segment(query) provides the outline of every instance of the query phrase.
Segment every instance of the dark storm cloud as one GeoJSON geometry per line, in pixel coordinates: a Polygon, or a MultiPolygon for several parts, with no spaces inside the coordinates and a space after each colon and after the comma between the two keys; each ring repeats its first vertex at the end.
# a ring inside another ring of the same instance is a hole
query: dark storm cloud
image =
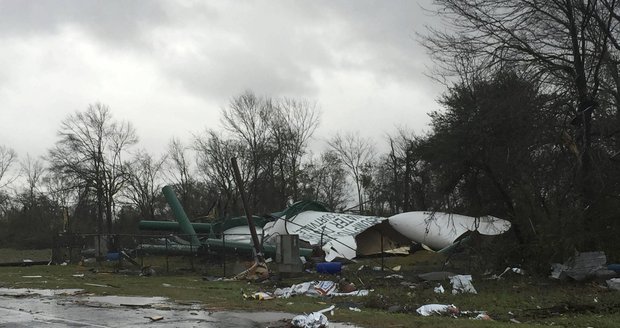
{"type": "Polygon", "coordinates": [[[228,98],[247,89],[271,95],[294,95],[310,97],[316,96],[318,86],[312,75],[314,70],[346,70],[367,72],[380,81],[396,79],[401,83],[413,83],[424,78],[424,55],[415,39],[415,33],[421,29],[425,17],[419,4],[412,1],[260,1],[205,2],[199,1],[74,1],[70,0],[50,1],[28,1],[10,0],[0,2],[0,36],[21,38],[59,33],[63,28],[71,27],[79,29],[105,44],[110,44],[112,49],[142,52],[160,62],[162,71],[197,96],[220,100],[228,98]],[[174,51],[182,43],[190,43],[195,51],[181,54],[174,51]],[[209,34],[221,35],[215,39],[201,36],[209,34]]]}
{"type": "MultiPolygon", "coordinates": [[[[117,113],[141,126],[142,140],[158,140],[145,147],[159,150],[168,136],[157,132],[163,125],[178,133],[203,130],[206,124],[213,128],[221,109],[233,97],[247,90],[266,96],[304,97],[317,102],[322,111],[322,137],[338,130],[358,130],[379,135],[394,128],[395,124],[411,125],[417,129],[427,121],[426,113],[431,109],[439,89],[424,75],[427,56],[416,40],[416,33],[423,32],[423,25],[432,21],[415,1],[318,0],[314,1],[177,0],[137,1],[103,0],[64,0],[46,1],[0,0],[0,41],[4,45],[0,57],[0,106],[8,119],[0,122],[0,138],[20,152],[43,153],[47,143],[29,137],[39,148],[26,144],[15,121],[27,121],[41,140],[52,140],[58,123],[68,114],[94,101],[101,101],[122,109],[117,113]],[[167,118],[171,109],[181,113],[173,119],[167,118]]],[[[432,0],[423,0],[421,6],[428,6],[432,0]]]]}
{"type": "Polygon", "coordinates": [[[353,68],[371,71],[380,78],[396,78],[408,81],[423,79],[422,73],[424,72],[427,59],[423,48],[419,45],[418,34],[425,34],[425,24],[430,24],[434,21],[426,9],[432,8],[431,1],[412,1],[400,0],[398,1],[330,1],[328,5],[323,6],[324,10],[330,11],[336,19],[346,22],[348,38],[342,40],[344,49],[349,49],[353,51],[363,52],[364,60],[356,64],[349,63],[353,68]]]}
{"type": "Polygon", "coordinates": [[[0,4],[0,36],[7,38],[26,38],[30,36],[35,36],[39,37],[59,33],[64,27],[75,27],[91,34],[98,39],[113,43],[137,44],[143,42],[144,31],[156,25],[167,24],[168,16],[164,9],[158,1],[133,1],[111,0],[85,1],[61,0],[24,1],[20,0],[2,0],[0,4]]]}
{"type": "Polygon", "coordinates": [[[423,31],[423,24],[428,20],[420,5],[411,1],[311,1],[277,2],[258,1],[254,2],[242,2],[243,6],[215,6],[215,14],[203,21],[191,18],[192,13],[187,11],[185,19],[214,33],[225,30],[225,36],[214,40],[203,40],[189,36],[191,42],[195,43],[197,50],[188,56],[167,56],[163,62],[170,77],[178,80],[190,90],[200,96],[225,99],[247,89],[271,95],[296,95],[308,97],[316,96],[319,86],[313,76],[315,70],[361,71],[371,74],[376,80],[411,84],[426,79],[424,75],[426,57],[416,40],[416,32],[423,31]]]}

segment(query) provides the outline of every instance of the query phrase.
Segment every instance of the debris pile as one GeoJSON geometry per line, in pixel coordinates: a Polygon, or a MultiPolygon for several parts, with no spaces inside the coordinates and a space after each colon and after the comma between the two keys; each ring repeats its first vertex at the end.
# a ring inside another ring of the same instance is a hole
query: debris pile
{"type": "Polygon", "coordinates": [[[576,281],[583,281],[587,279],[600,278],[613,278],[618,274],[614,271],[607,268],[607,259],[605,253],[601,251],[595,252],[586,252],[578,253],[563,264],[557,263],[553,263],[551,266],[552,271],[550,277],[556,279],[563,279],[570,278],[576,281]]]}
{"type": "Polygon", "coordinates": [[[252,294],[251,296],[245,295],[246,298],[250,298],[262,300],[268,300],[274,298],[289,298],[293,296],[302,295],[314,297],[333,296],[369,296],[370,290],[363,289],[359,290],[351,283],[336,283],[332,281],[309,281],[283,288],[277,288],[273,293],[259,292],[252,294]]]}

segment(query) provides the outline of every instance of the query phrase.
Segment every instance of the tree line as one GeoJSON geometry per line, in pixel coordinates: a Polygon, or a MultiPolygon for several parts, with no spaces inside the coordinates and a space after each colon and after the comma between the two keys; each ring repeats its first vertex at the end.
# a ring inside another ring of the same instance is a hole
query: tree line
{"type": "Polygon", "coordinates": [[[413,210],[444,211],[474,216],[491,215],[512,221],[513,227],[491,254],[511,263],[528,263],[544,270],[550,260],[561,261],[576,251],[605,250],[611,258],[618,258],[620,191],[620,76],[618,72],[620,49],[620,17],[615,0],[558,0],[542,2],[525,0],[437,0],[437,15],[445,20],[445,28],[420,35],[436,65],[432,76],[447,86],[439,101],[443,109],[431,113],[430,132],[422,135],[403,128],[390,132],[384,140],[368,140],[356,133],[341,133],[328,138],[326,150],[314,155],[307,146],[319,123],[320,113],[315,103],[301,99],[261,97],[249,91],[234,97],[221,113],[222,130],[206,129],[187,144],[173,138],[163,156],[155,156],[137,148],[138,137],[131,124],[114,120],[110,108],[98,103],[67,117],[60,126],[57,141],[43,160],[26,158],[20,165],[27,186],[12,194],[7,191],[7,168],[18,161],[15,153],[6,147],[0,148],[0,217],[2,243],[23,243],[40,228],[41,238],[63,228],[64,219],[72,231],[133,232],[138,220],[170,217],[159,191],[162,184],[173,184],[187,213],[195,220],[232,217],[242,213],[230,165],[230,157],[238,157],[253,213],[270,213],[301,199],[319,200],[335,211],[355,210],[363,214],[385,216],[413,210]],[[388,152],[376,152],[377,143],[382,143],[388,152]]]}
{"type": "MultiPolygon", "coordinates": [[[[320,114],[316,103],[303,99],[262,97],[248,91],[233,98],[221,112],[222,130],[209,129],[197,134],[186,144],[176,138],[171,139],[162,155],[151,154],[140,148],[138,134],[131,123],[114,119],[112,109],[101,103],[91,104],[84,110],[70,114],[61,123],[57,133],[57,139],[44,157],[34,159],[29,156],[20,161],[15,151],[6,146],[0,147],[0,246],[33,247],[50,247],[52,236],[61,231],[84,233],[136,233],[138,220],[172,218],[160,189],[167,184],[173,185],[188,215],[197,221],[231,218],[243,214],[229,159],[237,157],[251,207],[258,214],[279,211],[296,201],[310,199],[323,202],[336,211],[344,209],[349,204],[348,167],[356,171],[362,164],[370,166],[370,142],[356,134],[336,135],[331,143],[333,147],[315,156],[308,149],[308,143],[319,123],[320,114]],[[368,155],[361,159],[351,159],[352,146],[359,147],[368,155]]],[[[357,193],[362,196],[361,185],[357,193]]],[[[353,175],[355,182],[360,177],[353,175]]]]}

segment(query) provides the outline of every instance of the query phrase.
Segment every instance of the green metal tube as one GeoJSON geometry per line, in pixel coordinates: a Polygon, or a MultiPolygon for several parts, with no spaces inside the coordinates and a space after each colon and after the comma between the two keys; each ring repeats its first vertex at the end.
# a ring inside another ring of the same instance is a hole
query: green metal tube
{"type": "MultiPolygon", "coordinates": [[[[215,251],[226,250],[235,250],[249,254],[252,254],[254,250],[254,246],[250,243],[230,241],[223,242],[221,239],[207,239],[203,241],[203,246],[215,251]]],[[[138,249],[148,252],[163,254],[167,251],[176,254],[190,254],[195,253],[199,250],[194,246],[178,244],[170,244],[166,247],[165,245],[160,245],[142,244],[138,249]]],[[[276,256],[276,245],[264,244],[263,249],[266,256],[276,256]]],[[[312,249],[300,248],[300,256],[310,257],[312,253],[312,249]]]]}
{"type": "MultiPolygon", "coordinates": [[[[156,231],[181,231],[179,222],[167,221],[140,220],[139,225],[139,229],[143,230],[156,231]]],[[[212,224],[208,223],[191,223],[192,226],[197,233],[207,233],[211,232],[212,224]]]]}
{"type": "Polygon", "coordinates": [[[174,215],[178,222],[182,232],[187,235],[191,236],[191,244],[195,247],[199,246],[200,242],[192,225],[177,197],[174,191],[171,186],[167,185],[162,188],[162,191],[166,199],[172,210],[174,215]]]}

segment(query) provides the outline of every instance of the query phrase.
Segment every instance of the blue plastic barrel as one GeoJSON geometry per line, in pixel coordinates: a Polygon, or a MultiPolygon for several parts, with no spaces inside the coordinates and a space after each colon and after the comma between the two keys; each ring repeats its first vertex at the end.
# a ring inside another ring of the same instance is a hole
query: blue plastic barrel
{"type": "Polygon", "coordinates": [[[316,271],[319,273],[326,273],[333,274],[340,273],[342,269],[342,263],[340,262],[322,262],[316,264],[316,271]]]}
{"type": "Polygon", "coordinates": [[[106,260],[111,261],[118,261],[120,258],[120,253],[116,252],[108,252],[106,256],[106,260]]]}
{"type": "Polygon", "coordinates": [[[610,264],[607,266],[608,270],[612,270],[616,272],[616,273],[620,273],[620,264],[610,264]]]}

